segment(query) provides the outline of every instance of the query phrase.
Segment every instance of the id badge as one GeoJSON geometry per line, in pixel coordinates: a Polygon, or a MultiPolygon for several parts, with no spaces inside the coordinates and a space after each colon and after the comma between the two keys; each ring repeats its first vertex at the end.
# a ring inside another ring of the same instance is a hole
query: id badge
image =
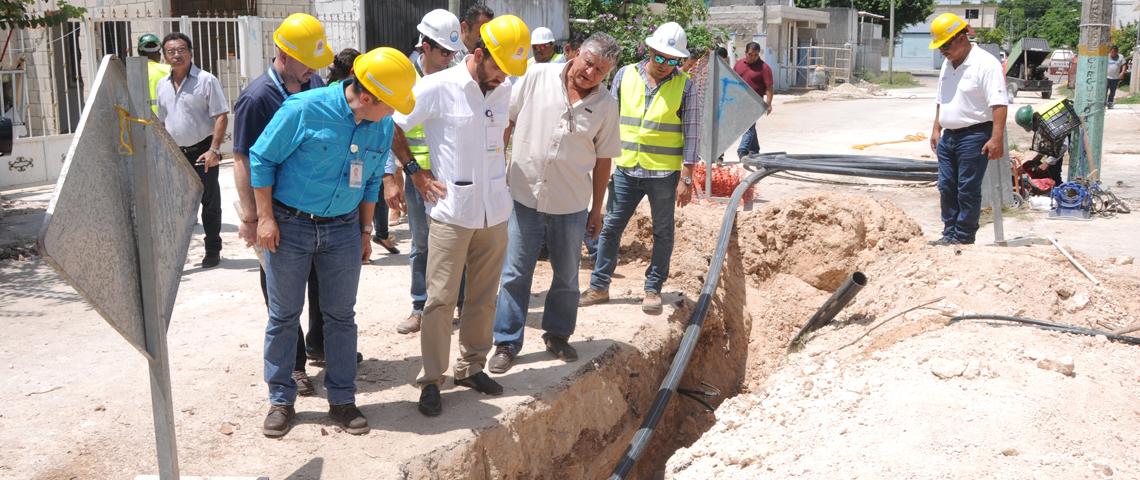
{"type": "Polygon", "coordinates": [[[502,137],[503,132],[500,128],[491,126],[493,127],[486,127],[486,149],[488,153],[501,153],[503,148],[502,142],[503,138],[502,137]]]}
{"type": "Polygon", "coordinates": [[[350,188],[362,188],[363,172],[364,165],[361,160],[357,159],[352,161],[350,166],[349,185],[350,188]]]}

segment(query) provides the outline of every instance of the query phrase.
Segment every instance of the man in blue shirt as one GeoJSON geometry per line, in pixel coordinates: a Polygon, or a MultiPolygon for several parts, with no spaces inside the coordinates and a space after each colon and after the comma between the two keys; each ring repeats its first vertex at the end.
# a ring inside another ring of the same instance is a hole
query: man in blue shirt
{"type": "MultiPolygon", "coordinates": [[[[334,60],[319,20],[306,14],[298,13],[290,16],[275,30],[273,37],[278,50],[268,70],[253,80],[242,92],[235,105],[233,140],[234,156],[234,181],[241,205],[239,237],[252,247],[256,239],[257,216],[253,190],[250,185],[249,151],[279,108],[290,95],[326,85],[315,70],[326,67],[334,60]],[[319,45],[327,50],[327,54],[317,54],[319,45]]],[[[297,346],[292,376],[297,385],[299,395],[307,396],[315,395],[316,391],[305,370],[307,352],[318,360],[323,358],[323,322],[320,309],[318,280],[315,273],[308,279],[309,332],[306,337],[298,324],[297,346]]],[[[263,298],[268,307],[268,295],[266,291],[265,270],[260,269],[260,282],[263,298]]]]}
{"type": "Polygon", "coordinates": [[[273,437],[285,435],[295,414],[296,385],[290,376],[305,285],[311,269],[317,271],[324,322],[326,371],[325,380],[331,417],[352,435],[368,433],[368,421],[355,405],[357,332],[354,309],[361,265],[371,255],[371,220],[395,129],[390,116],[394,110],[409,113],[416,104],[411,92],[417,75],[409,59],[394,48],[380,47],[356,58],[353,76],[336,86],[312,90],[289,96],[250,151],[251,184],[254,189],[257,215],[257,245],[267,250],[266,279],[269,301],[269,319],[265,342],[265,377],[272,406],[263,426],[263,434],[273,437]]]}

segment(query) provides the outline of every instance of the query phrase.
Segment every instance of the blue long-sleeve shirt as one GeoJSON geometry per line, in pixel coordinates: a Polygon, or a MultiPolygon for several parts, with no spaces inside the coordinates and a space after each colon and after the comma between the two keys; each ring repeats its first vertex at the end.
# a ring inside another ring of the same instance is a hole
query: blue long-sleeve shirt
{"type": "Polygon", "coordinates": [[[351,212],[363,201],[375,202],[379,200],[381,181],[392,142],[394,127],[390,116],[376,122],[362,121],[357,124],[343,92],[348,83],[292,94],[277,112],[250,150],[251,184],[254,188],[273,187],[273,199],[292,207],[317,216],[336,216],[351,212]],[[355,188],[349,183],[354,161],[361,164],[361,185],[355,188]]]}

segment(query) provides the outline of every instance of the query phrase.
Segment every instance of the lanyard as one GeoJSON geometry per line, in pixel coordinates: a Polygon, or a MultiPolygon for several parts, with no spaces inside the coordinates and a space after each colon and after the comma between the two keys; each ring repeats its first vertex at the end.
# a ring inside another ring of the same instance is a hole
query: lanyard
{"type": "Polygon", "coordinates": [[[267,73],[272,80],[275,86],[278,90],[283,96],[283,99],[287,99],[290,95],[290,94],[283,86],[282,82],[275,71],[272,66],[268,69],[267,73]]]}

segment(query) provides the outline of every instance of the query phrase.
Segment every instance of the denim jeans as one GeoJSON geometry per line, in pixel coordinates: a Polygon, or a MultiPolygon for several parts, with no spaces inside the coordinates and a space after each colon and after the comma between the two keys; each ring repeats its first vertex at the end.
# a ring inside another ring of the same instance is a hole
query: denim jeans
{"type": "MultiPolygon", "coordinates": [[[[304,372],[307,359],[307,352],[324,353],[323,319],[320,312],[319,291],[319,286],[315,268],[312,267],[307,284],[309,333],[305,334],[298,323],[297,350],[295,358],[294,371],[304,372]]],[[[265,268],[259,268],[260,285],[264,303],[268,309],[269,303],[265,268]]]]}
{"type": "MultiPolygon", "coordinates": [[[[427,284],[426,277],[428,246],[429,222],[424,201],[416,189],[410,176],[405,175],[405,194],[408,211],[408,223],[411,236],[411,249],[409,253],[409,259],[412,277],[410,291],[414,311],[423,312],[427,298],[427,284]]],[[[457,305],[462,308],[464,299],[465,281],[461,280],[457,305]]]]}
{"type": "Polygon", "coordinates": [[[540,247],[546,244],[552,269],[552,281],[546,297],[542,322],[543,338],[554,337],[568,338],[574,333],[580,292],[578,282],[581,253],[579,240],[585,231],[587,218],[586,210],[568,214],[545,214],[514,201],[514,206],[508,225],[508,241],[506,255],[502,268],[493,332],[495,345],[510,345],[515,353],[521,349],[535,270],[540,247]]]}
{"type": "Polygon", "coordinates": [[[374,208],[373,220],[374,232],[377,238],[384,239],[389,239],[389,209],[384,199],[383,185],[381,183],[380,197],[374,208]]]}
{"type": "Polygon", "coordinates": [[[742,136],[737,151],[738,157],[742,158],[747,155],[759,153],[758,137],[755,124],[753,124],[742,136]]]}
{"type": "Polygon", "coordinates": [[[304,290],[311,269],[315,268],[319,279],[320,309],[324,319],[324,337],[326,365],[325,382],[330,405],[353,403],[355,391],[357,336],[354,310],[360,273],[362,248],[358,210],[323,223],[294,216],[275,206],[274,211],[280,234],[280,241],[276,251],[268,254],[266,276],[269,298],[269,321],[266,329],[264,359],[264,376],[269,388],[269,401],[275,405],[292,405],[296,399],[297,387],[291,376],[295,360],[299,319],[304,303],[304,290]]]}
{"type": "Polygon", "coordinates": [[[979,220],[982,194],[981,190],[988,159],[982,151],[982,147],[991,137],[992,127],[980,127],[958,132],[943,131],[936,149],[939,169],[938,188],[940,194],[941,218],[944,225],[943,237],[954,239],[962,243],[974,243],[976,233],[979,228],[979,220]]]}
{"type": "Polygon", "coordinates": [[[1118,87],[1120,80],[1118,79],[1107,79],[1106,90],[1106,106],[1113,106],[1115,97],[1118,87]]]}
{"type": "MultiPolygon", "coordinates": [[[[587,251],[587,253],[592,262],[596,262],[597,256],[598,246],[600,238],[600,231],[598,238],[591,238],[589,232],[585,232],[583,241],[587,251]]],[[[608,194],[606,198],[606,204],[603,213],[608,212],[612,207],[614,194],[613,182],[611,178],[607,185],[608,194]]]]}
{"type": "Polygon", "coordinates": [[[605,216],[599,242],[597,258],[590,282],[590,289],[608,291],[617,263],[618,249],[623,232],[643,197],[648,197],[651,211],[653,234],[652,254],[650,264],[645,272],[645,291],[660,293],[668,274],[674,242],[674,215],[677,184],[681,175],[677,172],[662,178],[641,178],[628,176],[617,169],[611,178],[613,183],[612,202],[605,216]]]}

